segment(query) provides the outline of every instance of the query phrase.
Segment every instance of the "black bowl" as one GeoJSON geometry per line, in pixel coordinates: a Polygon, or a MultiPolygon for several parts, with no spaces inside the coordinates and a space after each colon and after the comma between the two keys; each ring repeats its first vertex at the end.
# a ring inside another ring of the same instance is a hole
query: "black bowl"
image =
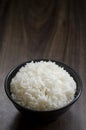
{"type": "MultiPolygon", "coordinates": [[[[7,95],[17,109],[24,115],[28,117],[28,119],[33,120],[40,122],[47,122],[51,121],[56,120],[59,116],[60,115],[68,110],[72,105],[73,104],[75,103],[80,96],[82,91],[82,82],[78,74],[71,68],[65,64],[61,62],[53,60],[51,60],[51,61],[56,63],[58,65],[62,67],[72,76],[75,81],[77,85],[77,87],[74,99],[68,104],[65,106],[59,109],[57,109],[46,111],[41,111],[28,109],[22,106],[17,103],[12,99],[10,89],[10,85],[11,79],[15,76],[19,69],[27,63],[29,63],[32,61],[27,61],[15,67],[11,70],[10,71],[7,75],[6,77],[4,87],[5,85],[5,91],[7,95]]],[[[42,61],[48,61],[50,60],[44,59],[40,59],[38,60],[32,60],[35,62],[44,60],[42,61]]]]}

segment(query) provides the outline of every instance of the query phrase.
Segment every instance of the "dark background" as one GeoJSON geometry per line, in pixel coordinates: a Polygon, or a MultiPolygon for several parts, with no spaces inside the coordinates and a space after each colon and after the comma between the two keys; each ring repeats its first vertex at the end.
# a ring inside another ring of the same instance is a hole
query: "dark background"
{"type": "Polygon", "coordinates": [[[86,130],[86,91],[85,87],[86,81],[86,0],[4,0],[0,1],[0,130],[36,130],[74,130],[86,130]],[[82,95],[76,104],[74,104],[72,108],[65,114],[58,118],[58,120],[50,124],[42,125],[35,124],[31,124],[28,120],[24,120],[19,113],[12,104],[7,97],[4,91],[4,80],[6,75],[11,68],[18,64],[27,60],[36,59],[40,58],[45,58],[59,60],[67,64],[77,71],[80,75],[84,86],[82,95]]]}

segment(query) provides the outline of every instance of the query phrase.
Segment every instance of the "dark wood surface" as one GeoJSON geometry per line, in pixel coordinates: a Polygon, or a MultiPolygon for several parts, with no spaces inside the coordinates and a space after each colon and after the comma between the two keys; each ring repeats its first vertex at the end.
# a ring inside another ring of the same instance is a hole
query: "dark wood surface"
{"type": "Polygon", "coordinates": [[[0,130],[86,130],[86,91],[85,87],[86,83],[86,1],[84,0],[29,0],[0,0],[0,130]],[[35,124],[31,124],[28,120],[24,120],[19,113],[12,104],[7,97],[4,90],[4,80],[6,75],[11,68],[16,65],[27,60],[33,59],[37,59],[40,58],[46,58],[58,60],[62,61],[72,67],[80,74],[83,83],[84,89],[83,87],[83,92],[80,98],[67,113],[58,118],[58,120],[49,124],[43,125],[35,124]]]}

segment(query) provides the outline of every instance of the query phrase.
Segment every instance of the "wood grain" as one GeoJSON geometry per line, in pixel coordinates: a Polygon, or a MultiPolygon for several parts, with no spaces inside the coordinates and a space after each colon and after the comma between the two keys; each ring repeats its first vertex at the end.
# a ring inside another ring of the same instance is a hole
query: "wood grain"
{"type": "Polygon", "coordinates": [[[66,130],[85,130],[86,118],[85,114],[86,112],[86,102],[85,104],[86,96],[86,91],[85,87],[86,81],[86,74],[85,70],[86,62],[86,1],[84,0],[1,0],[0,3],[0,130],[17,130],[21,129],[22,130],[26,129],[34,130],[32,129],[43,130],[57,130],[57,129],[61,130],[65,129],[66,130]],[[67,64],[74,68],[80,75],[83,82],[83,86],[84,86],[82,95],[79,100],[68,112],[63,115],[56,121],[50,124],[44,125],[32,124],[22,118],[18,111],[14,107],[7,97],[4,91],[4,80],[7,73],[12,67],[24,61],[34,59],[38,59],[41,58],[45,58],[58,60],[62,61],[67,64]]]}

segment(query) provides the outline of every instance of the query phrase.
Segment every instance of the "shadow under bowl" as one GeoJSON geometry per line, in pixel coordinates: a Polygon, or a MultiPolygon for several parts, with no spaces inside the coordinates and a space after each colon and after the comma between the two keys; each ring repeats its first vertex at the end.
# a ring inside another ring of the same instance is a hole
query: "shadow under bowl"
{"type": "Polygon", "coordinates": [[[10,83],[13,77],[14,77],[21,67],[26,65],[26,63],[30,63],[31,61],[35,62],[44,61],[50,61],[47,59],[40,59],[36,60],[33,60],[27,61],[17,66],[10,70],[5,79],[4,88],[5,86],[5,91],[8,97],[12,102],[17,109],[25,116],[29,118],[28,119],[32,121],[43,122],[50,122],[57,119],[58,117],[59,116],[68,110],[77,100],[80,96],[82,91],[82,82],[79,75],[70,67],[67,65],[61,62],[53,60],[49,60],[53,62],[54,62],[61,67],[62,67],[72,76],[75,81],[77,86],[76,91],[74,98],[70,103],[63,107],[59,109],[50,110],[44,111],[32,110],[24,107],[20,105],[13,100],[11,96],[10,87],[10,83]]]}

